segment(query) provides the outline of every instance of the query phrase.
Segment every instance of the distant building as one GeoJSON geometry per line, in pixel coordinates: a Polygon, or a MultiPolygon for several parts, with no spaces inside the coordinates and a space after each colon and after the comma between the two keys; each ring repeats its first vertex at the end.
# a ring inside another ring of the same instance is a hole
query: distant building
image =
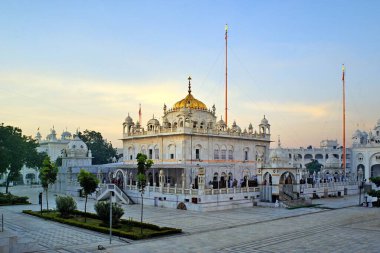
{"type": "Polygon", "coordinates": [[[367,132],[366,131],[356,130],[352,136],[352,164],[353,169],[357,176],[359,180],[364,179],[368,180],[371,177],[376,177],[380,176],[380,118],[372,129],[367,132]]]}

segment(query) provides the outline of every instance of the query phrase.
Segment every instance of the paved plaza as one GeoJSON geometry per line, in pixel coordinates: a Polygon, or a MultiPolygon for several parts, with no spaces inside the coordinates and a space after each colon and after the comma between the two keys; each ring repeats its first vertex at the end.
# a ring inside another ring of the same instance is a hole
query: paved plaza
{"type": "MultiPolygon", "coordinates": [[[[280,208],[270,208],[254,207],[208,212],[196,212],[144,206],[144,221],[162,226],[169,226],[183,229],[183,234],[152,239],[136,241],[114,237],[111,246],[107,235],[72,227],[62,224],[44,220],[20,213],[23,209],[39,210],[37,194],[42,189],[25,186],[11,187],[12,194],[30,196],[31,205],[0,207],[0,213],[4,214],[5,222],[5,233],[17,234],[21,252],[59,252],[63,253],[72,252],[143,252],[379,252],[378,239],[380,235],[380,209],[357,207],[358,196],[314,201],[320,206],[313,208],[303,208],[291,210],[280,208]],[[98,245],[103,245],[107,249],[102,251],[97,249],[98,245]]],[[[132,217],[135,221],[140,219],[140,205],[123,205],[125,212],[124,218],[132,217]]],[[[77,198],[78,209],[84,210],[84,199],[77,198]]],[[[54,194],[50,193],[49,207],[55,208],[54,194]]],[[[88,211],[93,212],[94,200],[89,200],[88,211]]]]}

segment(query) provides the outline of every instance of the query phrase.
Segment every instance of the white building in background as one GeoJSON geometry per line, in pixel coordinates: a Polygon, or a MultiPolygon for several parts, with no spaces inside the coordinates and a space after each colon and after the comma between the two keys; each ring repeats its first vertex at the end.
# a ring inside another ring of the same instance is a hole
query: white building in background
{"type": "MultiPolygon", "coordinates": [[[[55,162],[57,158],[61,156],[63,148],[64,149],[72,138],[72,134],[67,131],[63,131],[60,138],[57,138],[56,129],[55,131],[54,126],[44,140],[39,130],[36,134],[35,139],[38,143],[37,152],[45,152],[49,156],[51,161],[55,162]]],[[[34,168],[28,168],[24,165],[21,171],[23,178],[24,184],[28,184],[32,183],[39,182],[39,171],[34,168]]]]}
{"type": "Polygon", "coordinates": [[[353,140],[352,149],[352,167],[357,175],[359,180],[363,178],[367,180],[371,177],[380,177],[380,119],[379,119],[373,129],[367,132],[365,131],[356,130],[352,136],[352,142],[353,140]]]}
{"type": "MultiPolygon", "coordinates": [[[[319,163],[323,165],[324,171],[327,173],[333,174],[337,173],[339,174],[343,173],[342,168],[343,161],[342,148],[338,145],[337,140],[321,140],[319,149],[311,146],[304,148],[283,148],[283,152],[287,154],[288,158],[288,164],[291,166],[296,167],[301,169],[305,169],[307,164],[314,160],[318,160],[319,163]]],[[[346,168],[348,172],[352,173],[351,166],[351,149],[346,147],[346,168]]]]}

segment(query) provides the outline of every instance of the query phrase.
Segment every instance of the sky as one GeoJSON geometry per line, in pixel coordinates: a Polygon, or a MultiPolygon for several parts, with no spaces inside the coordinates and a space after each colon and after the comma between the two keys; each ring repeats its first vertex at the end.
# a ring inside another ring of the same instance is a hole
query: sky
{"type": "Polygon", "coordinates": [[[347,145],[351,144],[351,135],[357,129],[369,131],[379,119],[380,69],[380,1],[372,0],[363,1],[335,0],[305,1],[209,1],[205,0],[179,1],[58,1],[4,1],[0,5],[0,123],[20,127],[26,135],[35,136],[38,128],[44,138],[53,126],[59,136],[66,129],[71,132],[89,130],[98,131],[116,147],[122,147],[122,124],[129,113],[136,123],[141,102],[143,125],[154,116],[161,121],[164,102],[169,108],[187,95],[187,76],[192,76],[192,94],[211,108],[214,103],[218,117],[224,114],[225,52],[224,26],[227,22],[229,27],[228,50],[228,125],[235,121],[244,130],[251,122],[256,130],[264,114],[271,125],[272,140],[277,141],[279,135],[283,147],[318,147],[322,139],[333,139],[342,144],[342,64],[346,65],[346,111],[347,145]]]}

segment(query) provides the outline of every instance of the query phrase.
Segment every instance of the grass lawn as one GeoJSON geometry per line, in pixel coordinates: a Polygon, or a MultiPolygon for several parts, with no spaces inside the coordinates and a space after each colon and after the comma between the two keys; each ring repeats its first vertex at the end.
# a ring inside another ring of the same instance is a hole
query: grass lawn
{"type": "MultiPolygon", "coordinates": [[[[172,234],[181,233],[181,229],[172,228],[166,227],[161,227],[151,224],[128,220],[121,220],[117,227],[113,226],[112,231],[113,235],[124,237],[135,240],[148,238],[172,234]],[[142,234],[141,231],[141,226],[142,228],[142,234]]],[[[42,218],[59,222],[66,224],[83,228],[103,233],[109,233],[109,225],[103,225],[101,220],[97,218],[97,214],[88,213],[87,216],[86,223],[85,221],[84,212],[79,211],[75,211],[75,214],[68,218],[61,218],[59,211],[48,211],[44,210],[42,214],[38,211],[24,210],[23,213],[33,215],[42,218]]]]}

